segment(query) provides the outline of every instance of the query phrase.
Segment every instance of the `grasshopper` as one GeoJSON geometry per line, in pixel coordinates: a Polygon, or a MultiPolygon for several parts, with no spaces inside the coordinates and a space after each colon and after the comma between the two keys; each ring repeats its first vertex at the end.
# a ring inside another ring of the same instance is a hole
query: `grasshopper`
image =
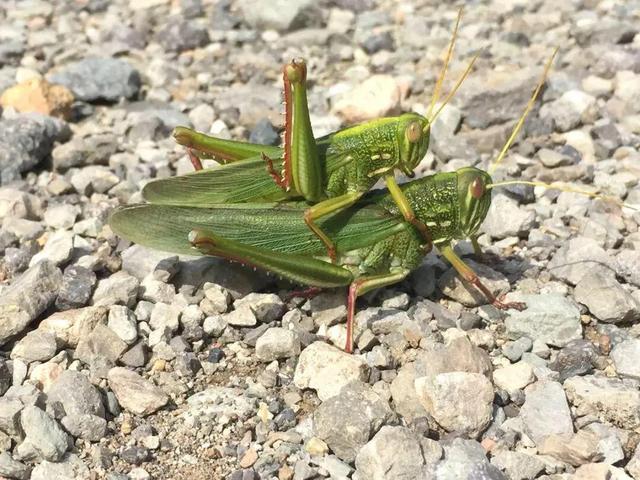
{"type": "MultiPolygon", "coordinates": [[[[307,228],[302,213],[308,207],[305,202],[212,204],[197,206],[154,204],[130,205],[116,210],[110,218],[110,225],[116,233],[135,242],[157,249],[187,254],[197,253],[220,257],[265,269],[293,281],[321,288],[348,286],[346,352],[353,351],[353,322],[357,297],[369,291],[401,281],[420,265],[425,254],[420,233],[404,216],[391,191],[387,190],[367,193],[356,203],[319,221],[321,228],[333,238],[340,257],[339,263],[333,263],[326,255],[324,243],[307,228]]],[[[481,291],[493,305],[499,308],[525,308],[521,303],[504,303],[482,284],[476,273],[456,254],[452,246],[455,240],[475,237],[490,207],[492,188],[502,184],[493,182],[489,173],[474,167],[465,167],[453,172],[439,173],[408,182],[399,187],[418,219],[430,228],[434,244],[462,277],[481,291]]],[[[542,87],[556,52],[546,64],[541,79],[514,130],[494,163],[500,162],[522,126],[542,87]]]]}
{"type": "Polygon", "coordinates": [[[428,227],[418,218],[396,181],[394,171],[399,170],[412,178],[414,170],[427,153],[430,137],[430,126],[472,69],[477,56],[472,59],[468,67],[437,111],[432,116],[453,50],[462,11],[460,9],[443,67],[435,86],[427,117],[414,113],[378,119],[344,129],[315,140],[311,125],[307,100],[307,71],[305,61],[298,58],[283,67],[285,118],[283,149],[243,142],[219,139],[182,127],[175,128],[174,135],[177,142],[186,147],[196,170],[192,175],[154,181],[147,184],[143,192],[144,198],[153,203],[193,206],[224,203],[239,203],[254,200],[278,201],[296,199],[305,200],[311,204],[302,213],[305,223],[322,241],[331,260],[336,263],[336,247],[330,236],[317,224],[320,219],[353,205],[382,178],[406,221],[412,224],[422,234],[427,252],[431,247],[431,237],[428,227]],[[229,165],[219,168],[202,170],[200,158],[213,158],[229,165]],[[265,165],[271,179],[263,174],[265,165]]]}

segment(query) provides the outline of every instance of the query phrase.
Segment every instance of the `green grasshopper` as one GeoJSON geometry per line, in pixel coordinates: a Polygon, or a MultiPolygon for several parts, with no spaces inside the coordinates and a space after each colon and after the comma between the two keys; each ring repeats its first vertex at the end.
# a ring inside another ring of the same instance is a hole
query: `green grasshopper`
{"type": "MultiPolygon", "coordinates": [[[[294,281],[320,288],[348,287],[346,352],[353,350],[353,325],[356,298],[369,291],[401,281],[414,269],[420,265],[425,254],[420,233],[404,217],[390,190],[371,192],[346,209],[320,220],[321,228],[333,238],[340,256],[339,264],[328,261],[324,244],[308,229],[301,213],[308,207],[304,202],[213,204],[196,207],[179,205],[149,204],[127,206],[116,210],[109,221],[116,233],[137,243],[157,249],[187,254],[194,253],[216,256],[262,268],[294,281]]],[[[491,201],[491,189],[498,186],[487,172],[471,167],[465,167],[454,172],[440,173],[411,181],[399,187],[419,220],[430,228],[434,243],[463,279],[482,291],[491,303],[499,308],[525,308],[521,303],[504,303],[485,287],[472,269],[455,252],[451,244],[457,239],[474,238],[488,211],[491,201]]],[[[542,87],[555,54],[547,63],[542,77],[521,117],[494,164],[500,162],[522,126],[542,87]]]]}
{"type": "Polygon", "coordinates": [[[468,75],[477,57],[473,59],[443,104],[432,116],[453,50],[462,11],[460,9],[442,71],[436,83],[430,107],[426,117],[413,113],[378,119],[344,129],[316,140],[313,135],[307,102],[306,65],[300,58],[283,67],[285,118],[283,149],[243,142],[219,139],[182,127],[175,128],[174,135],[177,142],[186,147],[196,170],[193,174],[150,182],[143,190],[144,198],[153,203],[192,206],[226,203],[239,203],[258,200],[275,201],[298,199],[312,203],[301,213],[307,225],[323,242],[332,261],[336,263],[336,249],[333,241],[318,224],[318,220],[353,205],[382,178],[405,219],[422,233],[426,251],[431,248],[431,238],[428,227],[417,218],[410,204],[395,180],[394,172],[398,169],[411,178],[415,168],[427,153],[432,123],[468,75]],[[219,168],[202,170],[201,158],[213,158],[227,164],[219,168]],[[270,177],[263,175],[265,165],[270,177]]]}

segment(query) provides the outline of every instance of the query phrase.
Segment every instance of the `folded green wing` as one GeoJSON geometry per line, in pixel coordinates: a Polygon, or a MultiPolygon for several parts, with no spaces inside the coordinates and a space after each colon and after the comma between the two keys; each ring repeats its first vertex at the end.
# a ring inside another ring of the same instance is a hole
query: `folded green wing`
{"type": "MultiPolygon", "coordinates": [[[[287,198],[287,194],[281,190],[267,173],[265,162],[259,157],[239,161],[213,168],[202,170],[179,176],[151,181],[144,188],[142,193],[145,200],[151,203],[170,205],[195,206],[199,207],[213,204],[255,202],[278,201],[287,198]]],[[[279,169],[280,161],[274,162],[274,168],[279,169]]]]}
{"type": "MultiPolygon", "coordinates": [[[[303,213],[306,203],[289,203],[282,204],[241,204],[210,206],[205,208],[150,204],[131,205],[117,209],[110,218],[110,225],[116,233],[136,243],[155,249],[185,254],[199,254],[188,244],[187,235],[193,229],[208,230],[228,240],[279,252],[315,255],[324,255],[326,248],[308,228],[303,219],[303,213]]],[[[335,240],[338,250],[344,252],[367,246],[407,228],[401,217],[393,216],[376,205],[349,209],[332,216],[321,223],[321,227],[335,240]]]]}

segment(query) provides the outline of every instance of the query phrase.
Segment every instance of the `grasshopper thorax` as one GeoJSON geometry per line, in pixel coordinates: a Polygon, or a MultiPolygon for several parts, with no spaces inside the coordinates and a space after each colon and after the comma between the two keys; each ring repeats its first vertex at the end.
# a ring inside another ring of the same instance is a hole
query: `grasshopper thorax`
{"type": "Polygon", "coordinates": [[[399,149],[399,155],[397,168],[411,178],[414,174],[414,170],[424,157],[428,150],[430,134],[430,124],[428,119],[420,115],[413,113],[407,113],[400,116],[398,123],[397,134],[399,149]]]}
{"type": "Polygon", "coordinates": [[[469,237],[475,235],[487,214],[491,203],[491,190],[489,186],[492,184],[491,176],[485,171],[472,167],[465,167],[456,171],[457,179],[458,197],[460,202],[459,213],[459,229],[461,234],[465,237],[469,237]]]}

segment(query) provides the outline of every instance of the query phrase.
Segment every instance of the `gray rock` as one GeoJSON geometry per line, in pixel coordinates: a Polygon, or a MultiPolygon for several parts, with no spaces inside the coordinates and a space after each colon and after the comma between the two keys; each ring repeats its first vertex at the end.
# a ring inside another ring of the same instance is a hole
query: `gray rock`
{"type": "MultiPolygon", "coordinates": [[[[0,359],[0,397],[2,397],[12,384],[13,378],[12,373],[7,363],[4,359],[0,359]]],[[[14,366],[15,369],[15,363],[14,366]]]]}
{"type": "Polygon", "coordinates": [[[115,394],[119,404],[127,410],[135,414],[146,416],[156,411],[166,405],[169,400],[167,394],[147,380],[136,373],[121,367],[116,367],[109,370],[108,377],[109,385],[115,394]]]}
{"type": "Polygon", "coordinates": [[[140,292],[139,297],[145,301],[149,301],[153,303],[163,304],[168,304],[173,302],[176,295],[175,288],[173,285],[154,279],[153,274],[143,279],[140,285],[140,292]]]}
{"type": "Polygon", "coordinates": [[[73,234],[68,231],[60,230],[48,237],[44,247],[40,252],[33,256],[30,262],[30,267],[41,261],[46,259],[58,266],[62,265],[68,262],[73,252],[73,234]]]}
{"type": "Polygon", "coordinates": [[[50,405],[60,404],[63,410],[66,415],[78,415],[89,414],[101,417],[104,417],[105,413],[101,395],[97,388],[91,384],[87,376],[79,372],[71,370],[66,370],[60,374],[51,386],[47,393],[48,401],[50,405]]]}
{"type": "Polygon", "coordinates": [[[546,437],[538,447],[539,453],[543,455],[548,455],[573,466],[577,466],[602,460],[602,454],[598,450],[599,437],[595,434],[584,430],[580,430],[574,434],[557,435],[556,434],[546,437]]]}
{"type": "Polygon", "coordinates": [[[59,204],[52,204],[54,205],[49,205],[45,212],[43,218],[47,226],[48,226],[54,229],[68,229],[72,227],[75,222],[77,217],[80,213],[80,209],[77,205],[59,204]]]}
{"type": "Polygon", "coordinates": [[[168,329],[172,333],[176,332],[180,325],[181,308],[178,304],[156,303],[151,313],[149,323],[152,328],[157,330],[168,329]]]}
{"type": "Polygon", "coordinates": [[[508,480],[495,466],[493,466],[486,457],[486,453],[481,444],[475,441],[456,438],[448,444],[444,444],[444,459],[438,463],[434,477],[440,480],[458,480],[463,478],[470,479],[497,480],[508,480]]]}
{"type": "Polygon", "coordinates": [[[168,51],[179,52],[205,46],[209,41],[209,37],[206,26],[196,21],[179,18],[168,19],[164,27],[158,31],[156,37],[158,42],[168,51]]]}
{"type": "Polygon", "coordinates": [[[26,443],[30,447],[34,449],[38,456],[45,460],[54,461],[60,461],[69,447],[69,439],[67,435],[54,418],[36,406],[29,405],[24,408],[21,414],[20,422],[26,438],[17,450],[27,450],[26,443]]]}
{"type": "Polygon", "coordinates": [[[569,435],[573,433],[573,426],[571,414],[565,393],[559,383],[550,381],[539,381],[525,389],[525,402],[522,407],[520,413],[524,426],[525,433],[539,446],[549,435],[569,435]]]}
{"type": "Polygon", "coordinates": [[[214,386],[188,397],[187,401],[188,409],[184,414],[185,418],[196,418],[206,422],[224,415],[227,416],[236,415],[239,419],[244,420],[255,414],[256,404],[255,398],[243,395],[241,390],[228,387],[214,386]]]}
{"type": "Polygon", "coordinates": [[[267,362],[282,358],[288,358],[300,354],[300,342],[299,335],[294,331],[279,327],[272,327],[265,331],[263,335],[259,337],[256,343],[256,356],[261,360],[267,362]]]}
{"type": "Polygon", "coordinates": [[[621,376],[640,380],[640,339],[636,339],[634,338],[621,342],[612,349],[610,356],[616,368],[617,373],[621,376]]]}
{"type": "Polygon", "coordinates": [[[316,436],[324,441],[338,457],[347,462],[352,462],[360,449],[380,428],[384,424],[393,418],[393,413],[386,400],[382,399],[371,387],[359,381],[354,381],[344,386],[338,394],[323,402],[314,413],[314,428],[316,436]]]}
{"type": "MultiPolygon", "coordinates": [[[[40,236],[44,230],[43,226],[40,222],[16,218],[6,217],[2,223],[2,230],[15,237],[20,240],[33,240],[40,236]]],[[[20,258],[16,258],[12,263],[16,264],[18,260],[25,261],[20,258]]],[[[28,254],[27,264],[33,254],[28,254]]],[[[16,266],[14,270],[22,269],[22,267],[16,266]]],[[[15,256],[17,257],[17,252],[15,256]]]]}
{"type": "Polygon", "coordinates": [[[50,117],[33,113],[27,113],[0,120],[0,184],[4,184],[10,181],[19,179],[21,173],[31,170],[49,155],[55,141],[64,141],[71,135],[68,125],[63,121],[50,117]]]}
{"type": "Polygon", "coordinates": [[[548,264],[548,269],[554,277],[568,282],[575,286],[583,277],[592,273],[599,272],[605,275],[615,272],[616,262],[598,244],[595,240],[585,237],[577,237],[571,239],[556,252],[548,264]]]}
{"type": "Polygon", "coordinates": [[[520,208],[517,202],[505,194],[497,194],[493,196],[491,204],[485,220],[482,224],[480,231],[486,233],[494,239],[501,239],[509,237],[526,235],[535,225],[535,211],[520,208]]]}
{"type": "Polygon", "coordinates": [[[363,360],[322,342],[314,342],[301,352],[294,374],[294,384],[301,389],[310,388],[316,390],[319,398],[324,401],[338,394],[343,386],[355,380],[365,381],[369,373],[369,369],[363,360]]]}
{"type": "Polygon", "coordinates": [[[120,178],[116,175],[107,167],[96,165],[90,165],[78,170],[72,170],[70,181],[74,188],[79,194],[89,196],[94,193],[105,193],[120,182],[120,178]]]}
{"type": "Polygon", "coordinates": [[[109,310],[108,321],[107,326],[120,337],[120,339],[128,345],[132,345],[136,341],[138,334],[136,318],[134,312],[125,306],[119,305],[112,305],[109,310]]]}
{"type": "Polygon", "coordinates": [[[636,480],[640,477],[640,445],[637,445],[631,458],[628,462],[625,467],[627,471],[632,477],[636,480]]]}
{"type": "Polygon", "coordinates": [[[506,342],[502,347],[502,351],[503,355],[513,362],[517,362],[522,356],[526,352],[531,350],[533,345],[532,340],[527,337],[521,337],[516,340],[511,342],[506,342]]]}
{"type": "Polygon", "coordinates": [[[568,131],[578,126],[582,123],[590,123],[594,120],[596,113],[596,98],[586,93],[579,90],[570,90],[563,93],[561,97],[556,100],[545,105],[541,109],[540,114],[542,118],[548,117],[552,119],[555,125],[557,131],[564,132],[568,131]]]}
{"type": "Polygon", "coordinates": [[[233,326],[240,327],[251,327],[256,326],[258,322],[254,313],[248,305],[244,305],[226,314],[222,317],[226,324],[233,326]]]}
{"type": "Polygon", "coordinates": [[[97,280],[96,276],[94,272],[84,267],[76,265],[70,265],[64,271],[62,282],[55,304],[58,310],[67,310],[82,307],[88,303],[97,280]]]}
{"type": "Polygon", "coordinates": [[[148,359],[148,349],[147,345],[144,341],[140,341],[128,350],[121,356],[120,361],[125,365],[132,367],[141,367],[145,365],[148,359]]]}
{"type": "Polygon", "coordinates": [[[186,352],[177,354],[174,365],[175,370],[181,375],[185,377],[190,377],[196,374],[202,367],[201,363],[194,353],[190,352],[186,352]]]}
{"type": "Polygon", "coordinates": [[[427,412],[420,402],[414,384],[416,376],[416,371],[414,363],[410,362],[405,364],[398,370],[397,375],[392,382],[390,386],[390,392],[392,397],[396,412],[404,418],[407,423],[411,423],[420,418],[427,416],[427,412]]]}
{"type": "Polygon", "coordinates": [[[150,249],[140,245],[134,244],[121,253],[122,263],[122,270],[132,275],[141,280],[154,273],[154,272],[162,262],[175,257],[171,254],[150,249]]]}
{"type": "Polygon", "coordinates": [[[172,104],[159,101],[152,101],[147,100],[130,103],[125,107],[128,114],[127,119],[134,123],[151,118],[159,119],[164,130],[169,134],[175,127],[180,125],[185,126],[192,126],[188,116],[183,113],[172,104]]]}
{"type": "Polygon", "coordinates": [[[11,436],[17,437],[21,434],[20,425],[20,413],[24,407],[23,403],[19,399],[3,397],[4,398],[0,398],[0,430],[11,436]]]}
{"type": "Polygon", "coordinates": [[[118,146],[118,138],[112,134],[105,133],[83,137],[75,137],[68,142],[57,146],[53,149],[52,154],[53,165],[55,170],[63,172],[74,167],[83,167],[89,165],[104,165],[108,164],[111,156],[116,153],[118,146]]]}
{"type": "Polygon", "coordinates": [[[509,479],[514,480],[531,480],[537,477],[538,474],[545,469],[545,463],[535,455],[531,455],[526,453],[502,450],[494,454],[491,460],[491,463],[507,474],[509,479]]]}
{"type": "Polygon", "coordinates": [[[48,76],[49,81],[66,86],[72,91],[77,99],[89,102],[103,101],[116,102],[123,97],[129,99],[135,97],[140,89],[141,81],[139,73],[128,63],[119,59],[110,58],[90,57],[66,66],[56,73],[48,76]]]}
{"type": "Polygon", "coordinates": [[[51,262],[45,260],[31,267],[8,288],[3,291],[0,301],[0,346],[5,344],[10,338],[20,333],[46,309],[54,302],[57,293],[62,279],[62,272],[51,262]]]}
{"type": "Polygon", "coordinates": [[[640,424],[640,393],[634,385],[628,385],[619,379],[588,375],[583,377],[573,377],[566,380],[564,384],[567,396],[576,410],[577,415],[594,415],[617,426],[627,429],[637,428],[640,424]]]}
{"type": "Polygon", "coordinates": [[[433,376],[440,373],[455,372],[459,372],[478,373],[486,376],[490,375],[492,368],[491,360],[486,352],[482,349],[473,345],[467,337],[459,337],[453,339],[447,344],[443,344],[432,342],[425,342],[424,348],[424,352],[419,352],[415,362],[416,368],[416,372],[418,376],[433,376]]]}
{"type": "Polygon", "coordinates": [[[558,352],[555,358],[548,366],[553,370],[559,372],[559,381],[562,382],[568,378],[578,375],[583,375],[592,372],[598,357],[598,352],[596,347],[587,340],[579,339],[570,342],[558,352]]]}
{"type": "Polygon", "coordinates": [[[217,338],[223,333],[227,326],[227,322],[219,314],[214,316],[210,316],[206,318],[203,323],[203,329],[207,334],[217,338]]]}
{"type": "Polygon", "coordinates": [[[623,450],[621,440],[619,435],[619,431],[615,428],[603,423],[593,422],[582,429],[587,432],[595,434],[598,439],[598,444],[597,451],[603,462],[609,464],[615,464],[624,459],[625,458],[625,454],[623,450]]]}
{"type": "Polygon", "coordinates": [[[485,376],[477,373],[457,372],[449,372],[426,377],[419,377],[415,379],[415,387],[419,400],[425,409],[441,427],[449,432],[476,437],[489,425],[492,415],[492,405],[494,393],[492,384],[485,376]],[[451,402],[451,398],[456,398],[455,404],[451,402]]]}
{"type": "Polygon", "coordinates": [[[249,140],[250,142],[265,145],[279,145],[281,140],[280,136],[267,117],[257,122],[250,134],[249,140]]]}
{"type": "Polygon", "coordinates": [[[36,361],[46,361],[54,357],[57,352],[57,344],[55,335],[51,332],[43,331],[38,329],[29,333],[18,342],[15,345],[11,352],[11,359],[19,358],[28,363],[36,361]]]}
{"type": "Polygon", "coordinates": [[[576,284],[574,295],[575,299],[586,306],[593,315],[601,321],[607,323],[615,323],[630,322],[640,318],[640,305],[617,281],[611,272],[606,274],[596,271],[586,275],[576,284]]]}
{"type": "Polygon", "coordinates": [[[64,427],[72,436],[94,442],[98,442],[106,436],[107,432],[107,422],[104,418],[90,414],[74,414],[72,415],[68,415],[62,418],[61,422],[64,427]]]}
{"type": "Polygon", "coordinates": [[[281,299],[277,295],[273,294],[252,293],[234,302],[234,306],[236,309],[247,306],[253,311],[257,320],[263,323],[268,323],[280,319],[284,311],[285,306],[281,299]]]}
{"type": "Polygon", "coordinates": [[[442,449],[436,441],[422,437],[407,428],[399,426],[383,426],[373,438],[359,451],[355,460],[356,470],[353,480],[366,480],[370,479],[383,480],[410,480],[420,478],[430,478],[434,466],[442,455],[442,449]]]}
{"type": "Polygon", "coordinates": [[[97,324],[89,335],[80,339],[75,353],[75,357],[95,369],[108,368],[114,365],[127,348],[127,344],[119,338],[117,334],[108,327],[102,324],[97,324]]]}
{"type": "Polygon", "coordinates": [[[524,336],[534,340],[539,340],[549,345],[561,347],[573,340],[582,338],[582,327],[580,319],[580,310],[574,302],[558,294],[547,294],[543,295],[512,295],[509,300],[525,301],[527,308],[522,311],[509,310],[509,316],[504,320],[508,336],[515,339],[524,336]]]}
{"type": "Polygon", "coordinates": [[[493,372],[493,379],[495,386],[508,392],[513,392],[516,390],[521,390],[534,381],[535,378],[532,366],[524,361],[520,361],[520,362],[497,369],[493,372]]]}
{"type": "Polygon", "coordinates": [[[537,153],[538,157],[543,165],[548,168],[554,168],[564,166],[572,165],[576,163],[574,157],[573,157],[565,152],[542,148],[537,153]]]}
{"type": "Polygon", "coordinates": [[[640,288],[640,250],[623,249],[616,257],[617,269],[617,273],[631,283],[632,283],[640,288]]]}
{"type": "Polygon", "coordinates": [[[29,480],[31,471],[31,468],[24,464],[13,459],[8,451],[0,452],[0,475],[5,476],[11,479],[24,480],[29,480]]]}
{"type": "Polygon", "coordinates": [[[242,13],[243,20],[255,29],[261,30],[266,29],[271,29],[283,31],[301,27],[305,22],[304,13],[315,4],[310,0],[298,0],[292,1],[282,0],[278,0],[274,3],[268,4],[256,4],[248,0],[243,0],[238,4],[242,13]]]}
{"type": "Polygon", "coordinates": [[[66,346],[72,348],[76,348],[81,338],[88,336],[98,323],[105,324],[107,317],[107,308],[100,306],[93,306],[84,308],[69,310],[62,312],[57,312],[42,320],[39,325],[39,329],[53,332],[62,346],[66,346]]]}
{"type": "Polygon", "coordinates": [[[89,470],[80,458],[74,454],[67,454],[62,461],[54,463],[47,461],[43,461],[34,467],[30,480],[49,480],[53,479],[60,480],[75,480],[89,477],[89,470]]]}
{"type": "Polygon", "coordinates": [[[99,281],[92,297],[92,304],[98,306],[109,306],[115,304],[122,304],[132,308],[134,305],[138,293],[139,283],[138,279],[124,271],[120,271],[99,281]]]}
{"type": "Polygon", "coordinates": [[[463,110],[465,114],[465,121],[470,127],[484,129],[489,126],[503,123],[517,118],[523,105],[528,102],[531,92],[531,86],[537,83],[538,71],[531,68],[517,71],[499,72],[490,71],[483,75],[471,76],[467,81],[464,89],[460,92],[463,99],[463,110]]]}

